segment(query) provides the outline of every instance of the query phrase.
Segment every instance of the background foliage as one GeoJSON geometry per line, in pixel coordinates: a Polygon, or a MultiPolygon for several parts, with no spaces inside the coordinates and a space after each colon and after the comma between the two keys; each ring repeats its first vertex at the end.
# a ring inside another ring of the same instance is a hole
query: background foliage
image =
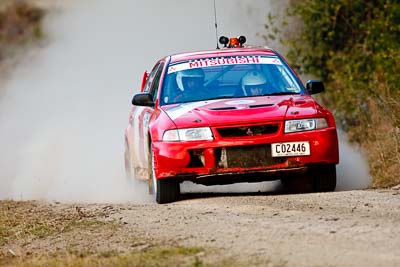
{"type": "Polygon", "coordinates": [[[286,17],[280,22],[280,33],[274,23],[278,19],[269,16],[269,22],[266,26],[269,33],[264,37],[268,40],[280,35],[281,41],[288,49],[288,58],[300,74],[311,74],[319,76],[326,83],[327,91],[321,98],[329,108],[334,111],[337,122],[348,134],[351,141],[359,143],[366,151],[369,161],[374,187],[386,187],[395,185],[400,183],[400,116],[399,94],[400,86],[400,1],[384,0],[291,0],[288,7],[286,17]]]}
{"type": "Polygon", "coordinates": [[[43,35],[41,27],[41,23],[44,16],[44,11],[41,9],[35,6],[22,1],[8,1],[0,0],[0,61],[5,59],[8,57],[12,57],[21,51],[18,50],[24,47],[24,46],[42,38],[43,35]]]}

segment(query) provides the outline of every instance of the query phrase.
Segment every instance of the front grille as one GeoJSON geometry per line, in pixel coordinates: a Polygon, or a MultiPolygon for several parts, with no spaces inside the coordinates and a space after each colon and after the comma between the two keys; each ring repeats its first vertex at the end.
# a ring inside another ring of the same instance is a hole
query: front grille
{"type": "Polygon", "coordinates": [[[221,128],[217,128],[217,131],[221,137],[235,137],[252,136],[265,135],[269,134],[273,134],[277,132],[279,128],[279,124],[265,124],[267,125],[249,126],[239,127],[221,128]]]}
{"type": "Polygon", "coordinates": [[[285,157],[273,158],[271,154],[271,144],[265,145],[245,146],[229,147],[223,148],[218,151],[219,160],[218,165],[221,168],[246,168],[265,167],[277,164],[283,163],[288,159],[285,157]]]}

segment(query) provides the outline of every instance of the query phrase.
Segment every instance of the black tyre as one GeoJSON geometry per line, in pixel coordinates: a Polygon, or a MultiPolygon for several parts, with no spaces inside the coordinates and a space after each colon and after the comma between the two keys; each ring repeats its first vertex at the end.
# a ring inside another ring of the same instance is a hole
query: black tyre
{"type": "Polygon", "coordinates": [[[334,165],[327,165],[325,166],[315,167],[309,170],[309,177],[311,178],[312,184],[312,188],[314,192],[325,192],[334,191],[336,187],[336,166],[334,165]]]}
{"type": "Polygon", "coordinates": [[[180,192],[179,183],[171,181],[157,179],[157,190],[155,193],[155,198],[156,202],[160,204],[173,202],[177,200],[178,200],[180,192]]]}
{"type": "Polygon", "coordinates": [[[154,160],[152,148],[150,146],[150,157],[149,161],[150,165],[149,172],[150,176],[149,178],[149,182],[151,181],[150,187],[157,203],[161,204],[173,202],[179,199],[180,191],[179,182],[173,181],[166,179],[156,179],[154,172],[154,160]]]}
{"type": "Polygon", "coordinates": [[[301,174],[297,176],[292,176],[284,178],[281,179],[282,187],[283,190],[290,193],[307,193],[312,191],[312,186],[308,177],[303,174],[301,174]]]}

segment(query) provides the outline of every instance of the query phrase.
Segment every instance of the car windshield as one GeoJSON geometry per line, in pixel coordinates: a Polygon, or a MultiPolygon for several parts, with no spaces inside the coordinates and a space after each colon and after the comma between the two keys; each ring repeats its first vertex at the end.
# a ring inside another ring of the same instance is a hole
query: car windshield
{"type": "Polygon", "coordinates": [[[160,103],[162,105],[207,100],[211,99],[253,97],[271,95],[297,94],[304,93],[302,87],[290,69],[277,56],[236,56],[234,57],[228,57],[208,58],[174,63],[169,65],[162,89],[160,103]]]}

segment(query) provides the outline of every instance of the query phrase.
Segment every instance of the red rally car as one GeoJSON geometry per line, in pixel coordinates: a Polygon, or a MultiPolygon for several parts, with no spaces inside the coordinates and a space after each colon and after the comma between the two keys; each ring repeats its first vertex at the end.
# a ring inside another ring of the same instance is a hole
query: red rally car
{"type": "Polygon", "coordinates": [[[186,180],[205,185],[226,184],[241,182],[256,182],[280,179],[284,185],[295,187],[306,183],[314,192],[333,191],[336,186],[336,165],[339,161],[338,150],[338,138],[334,119],[331,113],[314,100],[311,95],[325,91],[322,81],[309,80],[304,87],[301,81],[282,56],[271,48],[243,46],[244,37],[228,39],[224,37],[219,41],[226,46],[221,49],[171,55],[160,59],[149,73],[144,73],[141,91],[133,96],[128,126],[125,132],[125,165],[128,178],[148,180],[149,188],[158,203],[173,202],[179,198],[181,182],[186,180]]]}

